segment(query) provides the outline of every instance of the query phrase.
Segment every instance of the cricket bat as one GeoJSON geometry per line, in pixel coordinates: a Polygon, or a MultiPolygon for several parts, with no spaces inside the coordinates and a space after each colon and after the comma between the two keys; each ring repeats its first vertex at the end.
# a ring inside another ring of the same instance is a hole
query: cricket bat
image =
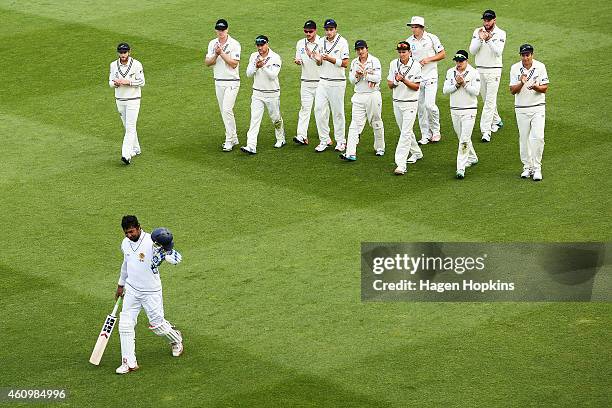
{"type": "Polygon", "coordinates": [[[107,316],[89,360],[90,364],[99,365],[100,362],[108,342],[111,335],[117,319],[116,315],[120,302],[121,304],[122,297],[119,297],[116,302],[114,307],[112,313],[107,316]]]}

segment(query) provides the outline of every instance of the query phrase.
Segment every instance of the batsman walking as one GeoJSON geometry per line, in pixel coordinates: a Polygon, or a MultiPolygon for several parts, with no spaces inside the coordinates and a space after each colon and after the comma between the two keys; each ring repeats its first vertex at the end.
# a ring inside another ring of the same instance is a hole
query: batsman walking
{"type": "Polygon", "coordinates": [[[182,259],[180,253],[173,249],[174,243],[172,234],[165,228],[157,228],[150,234],[142,230],[136,216],[126,214],[121,223],[125,236],[121,246],[124,257],[115,298],[123,296],[123,303],[118,326],[121,344],[122,364],[116,370],[116,374],[126,374],[139,368],[135,353],[135,327],[140,310],[144,309],[149,320],[149,327],[155,334],[166,338],[171,345],[172,355],[178,358],[183,352],[183,340],[181,332],[165,319],[163,305],[162,287],[159,272],[159,267],[164,260],[173,265],[180,263],[182,259]]]}

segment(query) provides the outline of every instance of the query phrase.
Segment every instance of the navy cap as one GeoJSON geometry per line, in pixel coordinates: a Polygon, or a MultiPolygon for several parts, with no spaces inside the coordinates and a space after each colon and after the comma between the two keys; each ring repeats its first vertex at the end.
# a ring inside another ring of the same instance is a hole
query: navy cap
{"type": "Polygon", "coordinates": [[[269,42],[268,37],[264,35],[260,35],[256,37],[255,42],[256,45],[263,45],[269,42]]]}
{"type": "Polygon", "coordinates": [[[489,10],[485,10],[483,13],[482,19],[485,20],[491,20],[496,18],[496,14],[493,10],[487,9],[489,10]]]}
{"type": "Polygon", "coordinates": [[[464,61],[468,59],[468,55],[467,51],[463,50],[458,50],[455,55],[453,59],[455,61],[464,61]]]}
{"type": "Polygon", "coordinates": [[[326,19],[324,23],[324,28],[337,28],[337,24],[335,20],[330,18],[331,19],[326,19]]]}
{"type": "Polygon", "coordinates": [[[362,48],[368,48],[367,42],[364,40],[357,40],[355,43],[354,47],[355,49],[362,48]]]}
{"type": "Polygon", "coordinates": [[[529,53],[533,53],[534,52],[534,48],[532,45],[528,44],[522,44],[519,48],[519,54],[529,53]]]}
{"type": "Polygon", "coordinates": [[[215,27],[215,29],[218,30],[222,31],[227,29],[228,27],[228,22],[224,19],[220,19],[216,22],[215,27]]]}
{"type": "Polygon", "coordinates": [[[304,25],[304,29],[315,29],[317,28],[316,23],[312,20],[307,20],[304,25]]]}
{"type": "Polygon", "coordinates": [[[130,45],[124,42],[119,44],[118,44],[117,48],[117,52],[123,52],[130,51],[130,45]]]}

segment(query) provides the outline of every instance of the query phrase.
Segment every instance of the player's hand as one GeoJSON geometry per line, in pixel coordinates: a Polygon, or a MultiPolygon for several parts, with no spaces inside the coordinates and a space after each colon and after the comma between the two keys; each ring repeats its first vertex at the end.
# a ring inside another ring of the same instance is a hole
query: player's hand
{"type": "Polygon", "coordinates": [[[182,257],[180,253],[174,250],[172,250],[167,252],[164,259],[171,264],[175,265],[181,262],[182,261],[182,257]]]}
{"type": "Polygon", "coordinates": [[[376,85],[376,83],[374,82],[368,82],[368,84],[369,88],[374,89],[376,85]]]}
{"type": "Polygon", "coordinates": [[[311,58],[313,57],[313,53],[312,51],[307,48],[309,47],[304,47],[306,48],[305,51],[308,57],[311,58]]]}
{"type": "Polygon", "coordinates": [[[404,79],[404,76],[398,73],[396,73],[395,76],[395,81],[399,83],[402,83],[404,79]]]}
{"type": "Polygon", "coordinates": [[[479,32],[479,38],[484,41],[486,41],[488,36],[488,34],[484,28],[485,27],[482,27],[479,32]]]}
{"type": "Polygon", "coordinates": [[[264,66],[264,60],[258,59],[256,62],[256,68],[260,68],[264,66]]]}
{"type": "Polygon", "coordinates": [[[330,59],[331,57],[327,54],[321,54],[322,61],[323,60],[331,62],[330,59]]]}
{"type": "Polygon", "coordinates": [[[300,59],[296,59],[298,58],[294,59],[294,63],[298,65],[302,65],[302,60],[300,59]]]}
{"type": "Polygon", "coordinates": [[[115,295],[115,299],[116,301],[119,297],[123,297],[124,295],[124,287],[118,285],[115,295]]]}
{"type": "Polygon", "coordinates": [[[459,75],[455,77],[456,83],[461,86],[465,84],[465,80],[463,76],[459,75]]]}
{"type": "Polygon", "coordinates": [[[423,66],[430,62],[428,58],[423,58],[420,62],[421,66],[423,66]]]}
{"type": "Polygon", "coordinates": [[[218,43],[216,44],[215,45],[214,50],[216,55],[220,55],[222,51],[222,49],[218,43]]]}
{"type": "Polygon", "coordinates": [[[524,74],[522,76],[521,74],[520,81],[521,83],[526,84],[527,80],[527,76],[524,74]]]}

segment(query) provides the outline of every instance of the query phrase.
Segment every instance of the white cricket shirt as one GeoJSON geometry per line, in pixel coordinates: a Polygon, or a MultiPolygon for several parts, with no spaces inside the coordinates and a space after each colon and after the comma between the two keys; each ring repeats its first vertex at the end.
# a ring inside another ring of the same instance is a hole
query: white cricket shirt
{"type": "MultiPolygon", "coordinates": [[[[218,82],[239,81],[239,64],[236,68],[232,68],[218,55],[213,70],[214,79],[218,82]]],[[[241,48],[240,44],[228,34],[228,39],[222,47],[222,52],[228,55],[231,59],[239,61],[240,60],[241,48]]],[[[209,42],[206,58],[215,57],[215,45],[219,43],[219,39],[214,39],[209,42]]]]}
{"type": "Polygon", "coordinates": [[[110,63],[109,86],[115,89],[115,98],[122,101],[140,99],[141,97],[141,87],[145,85],[145,79],[142,65],[139,61],[129,57],[127,62],[125,65],[121,64],[119,59],[110,63]],[[119,87],[115,87],[113,81],[115,79],[127,79],[131,82],[129,86],[123,85],[119,87]]]}
{"type": "Polygon", "coordinates": [[[155,292],[160,291],[162,287],[158,269],[152,267],[153,256],[160,251],[154,247],[150,234],[143,231],[142,232],[138,242],[134,242],[126,237],[122,242],[121,249],[124,255],[124,260],[121,269],[121,274],[118,284],[122,286],[126,285],[141,292],[155,292]]]}
{"type": "Polygon", "coordinates": [[[399,83],[395,82],[395,75],[399,73],[412,82],[417,83],[421,83],[421,65],[411,57],[410,57],[406,65],[402,64],[399,58],[391,61],[389,68],[389,73],[387,79],[389,81],[393,81],[397,86],[392,89],[393,102],[418,102],[419,90],[413,90],[408,87],[402,82],[399,83]]]}
{"type": "Polygon", "coordinates": [[[320,36],[315,36],[315,42],[310,42],[305,38],[298,41],[296,45],[296,50],[295,59],[300,60],[302,70],[301,77],[301,81],[315,84],[319,82],[320,74],[320,66],[318,66],[315,59],[308,56],[306,49],[310,50],[312,52],[320,52],[320,36]]]}
{"type": "MultiPolygon", "coordinates": [[[[327,54],[339,61],[350,58],[349,49],[347,40],[338,33],[331,41],[328,41],[326,36],[320,38],[319,43],[319,47],[321,54],[327,54]]],[[[320,78],[325,86],[339,86],[344,85],[346,80],[344,67],[338,66],[328,61],[322,61],[322,65],[320,67],[320,78]]]]}
{"type": "Polygon", "coordinates": [[[264,59],[265,63],[259,70],[255,65],[257,60],[261,58],[258,52],[255,52],[250,55],[249,61],[246,72],[248,77],[254,77],[253,88],[254,92],[257,92],[271,96],[278,96],[280,93],[280,85],[278,76],[282,65],[280,56],[270,49],[269,50],[268,54],[264,59]]]}
{"type": "Polygon", "coordinates": [[[515,109],[538,107],[536,106],[545,106],[545,94],[543,94],[527,87],[533,84],[540,85],[548,84],[549,80],[545,65],[542,63],[534,59],[532,62],[532,66],[529,70],[523,67],[522,61],[512,65],[510,72],[510,86],[517,85],[520,81],[521,74],[527,75],[528,82],[524,84],[519,93],[515,94],[515,109]]]}
{"type": "Polygon", "coordinates": [[[450,68],[447,72],[443,88],[443,94],[450,94],[450,109],[459,111],[464,110],[477,110],[478,101],[477,97],[480,91],[480,75],[478,71],[468,63],[466,69],[461,73],[455,68],[450,68]],[[457,89],[455,77],[461,74],[465,80],[465,84],[457,89]]]}
{"type": "MultiPolygon", "coordinates": [[[[423,35],[420,40],[413,35],[405,40],[411,45],[412,58],[419,62],[425,58],[434,56],[445,49],[436,35],[427,32],[423,32],[423,35]]],[[[437,66],[438,62],[431,62],[422,66],[421,77],[422,75],[423,80],[434,79],[438,78],[437,66]]]]}
{"type": "Polygon", "coordinates": [[[349,77],[350,82],[354,84],[354,93],[368,93],[377,92],[380,90],[381,72],[381,64],[379,59],[370,54],[369,54],[364,64],[361,64],[358,58],[353,59],[350,66],[349,77]],[[367,74],[358,80],[355,77],[357,71],[360,67],[367,74]],[[369,82],[376,83],[373,88],[369,86],[369,82]]]}
{"type": "Polygon", "coordinates": [[[506,40],[506,32],[498,27],[496,25],[491,32],[491,37],[487,42],[480,39],[479,34],[481,27],[478,28],[474,31],[470,45],[469,50],[471,54],[476,55],[474,60],[477,68],[480,72],[487,71],[494,71],[500,74],[503,67],[502,60],[502,56],[506,40]]]}

